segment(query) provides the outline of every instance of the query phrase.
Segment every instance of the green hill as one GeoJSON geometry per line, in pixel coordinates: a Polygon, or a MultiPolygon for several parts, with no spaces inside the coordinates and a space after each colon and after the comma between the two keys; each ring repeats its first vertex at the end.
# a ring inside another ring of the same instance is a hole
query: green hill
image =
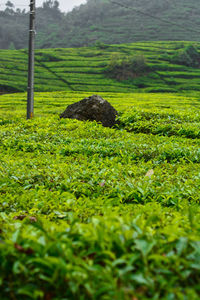
{"type": "Polygon", "coordinates": [[[113,1],[119,3],[116,4],[109,0],[88,0],[86,5],[82,6],[68,14],[66,19],[67,23],[65,36],[67,45],[76,46],[89,45],[97,41],[108,43],[123,43],[139,41],[151,41],[178,40],[200,41],[199,19],[200,11],[199,0],[190,0],[192,1],[182,0],[127,0],[113,1]],[[163,23],[160,19],[168,21],[163,23]],[[167,22],[174,23],[169,25],[167,22]],[[190,29],[193,31],[188,31],[190,29]]]}
{"type": "MultiPolygon", "coordinates": [[[[137,41],[160,41],[175,40],[200,41],[199,17],[200,13],[199,0],[150,0],[118,0],[119,4],[114,3],[109,0],[88,0],[87,3],[66,14],[60,11],[58,5],[58,1],[50,1],[44,2],[42,7],[37,8],[36,13],[37,34],[36,39],[37,48],[58,48],[90,46],[98,42],[111,44],[130,43],[137,41]]],[[[26,48],[28,43],[28,13],[24,10],[15,10],[15,8],[9,6],[3,11],[0,10],[0,47],[6,49],[15,47],[17,49],[26,48]]]]}
{"type": "MultiPolygon", "coordinates": [[[[102,45],[94,47],[49,49],[41,50],[36,50],[35,81],[35,91],[89,91],[102,92],[100,91],[131,92],[137,90],[148,92],[171,92],[187,90],[200,90],[199,80],[200,76],[200,67],[191,67],[178,63],[172,63],[172,58],[177,56],[186,47],[191,44],[190,42],[145,42],[138,43],[115,45],[106,46],[103,50],[102,45]],[[106,70],[111,58],[114,54],[119,54],[124,57],[140,54],[145,57],[150,70],[147,74],[127,80],[119,81],[109,77],[106,70]]],[[[27,51],[23,50],[0,50],[0,93],[9,92],[26,91],[27,83],[27,51]]],[[[198,51],[200,50],[200,43],[192,43],[198,51]]]]}

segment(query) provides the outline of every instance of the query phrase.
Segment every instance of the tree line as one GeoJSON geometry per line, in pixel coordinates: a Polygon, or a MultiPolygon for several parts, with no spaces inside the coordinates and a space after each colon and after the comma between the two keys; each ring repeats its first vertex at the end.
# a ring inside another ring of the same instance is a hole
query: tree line
{"type": "MultiPolygon", "coordinates": [[[[136,7],[138,11],[147,12],[153,16],[176,22],[180,27],[170,26],[153,17],[149,17],[110,2],[110,0],[87,0],[86,4],[80,6],[75,8],[69,13],[65,13],[60,10],[59,1],[55,0],[48,0],[43,2],[42,6],[36,9],[36,28],[37,32],[36,39],[36,48],[43,48],[74,47],[95,45],[101,43],[109,44],[114,43],[118,44],[138,41],[171,40],[183,40],[200,41],[200,34],[198,34],[200,9],[198,0],[192,0],[189,2],[186,0],[123,0],[117,1],[130,7],[136,7]],[[191,27],[194,31],[192,32],[188,31],[191,27]]],[[[11,1],[7,1],[5,9],[0,9],[0,49],[17,49],[26,48],[28,43],[28,32],[29,12],[24,8],[16,8],[11,1]]]]}

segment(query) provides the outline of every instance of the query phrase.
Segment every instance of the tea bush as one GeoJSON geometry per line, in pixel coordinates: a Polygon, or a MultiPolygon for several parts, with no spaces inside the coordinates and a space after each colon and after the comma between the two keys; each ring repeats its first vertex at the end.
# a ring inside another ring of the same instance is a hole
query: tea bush
{"type": "Polygon", "coordinates": [[[4,95],[0,97],[1,104],[0,123],[0,224],[0,296],[1,300],[14,299],[18,300],[29,299],[131,299],[178,299],[195,300],[200,298],[200,251],[200,196],[199,192],[200,180],[199,166],[200,162],[199,139],[200,121],[198,93],[184,94],[154,94],[102,93],[101,96],[110,101],[119,112],[119,124],[117,128],[105,128],[94,122],[84,122],[58,118],[67,105],[92,94],[91,93],[63,92],[35,93],[35,119],[25,121],[26,94],[4,95]]]}
{"type": "MultiPolygon", "coordinates": [[[[35,91],[41,92],[62,91],[73,91],[120,92],[125,93],[138,91],[147,92],[167,93],[187,90],[194,91],[192,90],[200,91],[199,82],[200,70],[197,66],[191,67],[187,65],[177,64],[177,61],[171,62],[170,59],[183,48],[186,49],[191,45],[199,53],[200,45],[198,42],[163,42],[143,42],[115,45],[97,45],[93,47],[73,48],[44,49],[36,50],[35,57],[35,91]],[[116,70],[114,78],[109,78],[106,69],[110,62],[110,58],[117,53],[121,58],[128,57],[123,64],[119,63],[120,70],[123,66],[124,71],[116,70]],[[115,80],[116,76],[123,80],[115,80]]],[[[10,92],[27,91],[28,54],[26,50],[0,50],[0,93],[5,91],[10,92]]]]}

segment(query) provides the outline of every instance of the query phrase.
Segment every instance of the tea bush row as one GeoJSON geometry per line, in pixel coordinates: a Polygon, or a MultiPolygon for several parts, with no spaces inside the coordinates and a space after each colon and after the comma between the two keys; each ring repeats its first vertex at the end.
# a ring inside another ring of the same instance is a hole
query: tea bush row
{"type": "Polygon", "coordinates": [[[112,213],[101,217],[93,217],[88,224],[84,224],[71,217],[69,221],[60,221],[58,225],[50,223],[46,220],[25,218],[22,222],[9,220],[3,215],[0,249],[1,268],[0,273],[1,299],[5,299],[15,297],[15,299],[110,299],[162,299],[199,299],[199,277],[200,273],[199,260],[199,244],[193,230],[199,228],[199,222],[192,224],[186,219],[182,218],[182,232],[175,222],[180,222],[180,215],[176,214],[169,218],[166,225],[166,214],[154,205],[153,207],[146,207],[146,214],[144,208],[140,215],[129,217],[119,217],[112,213]]]}
{"type": "Polygon", "coordinates": [[[200,297],[199,280],[200,276],[199,245],[200,220],[199,195],[200,178],[199,167],[200,154],[199,149],[199,136],[192,137],[183,134],[179,136],[177,129],[188,129],[190,124],[193,134],[199,131],[199,93],[181,94],[142,94],[102,93],[103,97],[111,102],[120,113],[121,128],[105,128],[94,122],[81,122],[73,120],[59,119],[59,115],[69,104],[82,99],[92,93],[63,92],[35,93],[35,118],[29,121],[25,120],[26,94],[4,95],[0,97],[1,104],[0,125],[0,279],[0,296],[1,300],[12,299],[22,300],[57,299],[137,299],[196,300],[200,297]],[[168,121],[174,134],[170,136],[162,132],[144,133],[128,130],[142,124],[155,131],[157,125],[163,128],[168,121]]]}
{"type": "MultiPolygon", "coordinates": [[[[199,81],[199,69],[178,64],[176,60],[171,62],[170,59],[178,53],[185,47],[188,48],[195,47],[199,52],[199,43],[190,42],[167,42],[144,43],[137,43],[118,45],[110,45],[105,49],[101,49],[94,47],[87,47],[71,49],[45,49],[36,51],[35,60],[35,91],[55,91],[59,90],[80,91],[101,91],[132,92],[139,89],[148,92],[172,92],[181,91],[186,89],[193,90],[199,90],[198,79],[199,81]],[[123,70],[121,75],[118,67],[114,72],[115,74],[114,78],[125,79],[119,82],[115,79],[109,78],[106,70],[112,57],[117,55],[129,57],[123,64],[123,70]],[[140,76],[135,78],[135,69],[140,76]],[[74,80],[70,80],[71,86],[67,84],[68,78],[74,80]],[[174,71],[178,71],[174,77],[173,78],[174,71]],[[99,75],[101,75],[101,79],[99,82],[99,75]],[[135,58],[130,61],[130,57],[135,58]],[[130,64],[134,67],[130,69],[130,64]],[[105,83],[104,89],[101,87],[105,83]]],[[[28,52],[24,50],[0,50],[0,71],[1,87],[1,91],[25,91],[27,87],[28,52]]]]}

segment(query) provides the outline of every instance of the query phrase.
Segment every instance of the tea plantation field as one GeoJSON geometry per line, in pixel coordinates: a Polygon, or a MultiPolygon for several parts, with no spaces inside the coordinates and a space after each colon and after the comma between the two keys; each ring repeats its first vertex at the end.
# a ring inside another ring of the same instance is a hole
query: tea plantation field
{"type": "MultiPolygon", "coordinates": [[[[36,91],[67,91],[126,92],[132,92],[139,89],[144,92],[174,92],[186,90],[200,91],[199,83],[200,69],[172,63],[168,59],[189,45],[194,45],[199,52],[200,48],[200,42],[141,42],[139,43],[112,45],[102,45],[95,47],[48,49],[41,49],[36,51],[35,60],[35,87],[36,91]],[[136,55],[142,55],[146,58],[148,66],[151,70],[148,74],[128,80],[118,81],[108,77],[105,71],[112,57],[116,53],[124,57],[136,55]]],[[[27,77],[28,59],[27,50],[0,50],[0,93],[5,91],[10,92],[26,91],[27,87],[27,77]]]]}
{"type": "Polygon", "coordinates": [[[22,93],[0,96],[0,285],[0,299],[26,300],[31,299],[60,300],[75,299],[136,300],[140,299],[191,300],[200,298],[200,150],[200,93],[185,94],[121,93],[99,93],[106,99],[120,112],[120,125],[113,129],[105,128],[94,122],[80,122],[75,120],[59,119],[59,114],[70,104],[92,94],[85,92],[61,92],[35,93],[35,116],[33,120],[26,121],[26,95],[22,93]]]}

